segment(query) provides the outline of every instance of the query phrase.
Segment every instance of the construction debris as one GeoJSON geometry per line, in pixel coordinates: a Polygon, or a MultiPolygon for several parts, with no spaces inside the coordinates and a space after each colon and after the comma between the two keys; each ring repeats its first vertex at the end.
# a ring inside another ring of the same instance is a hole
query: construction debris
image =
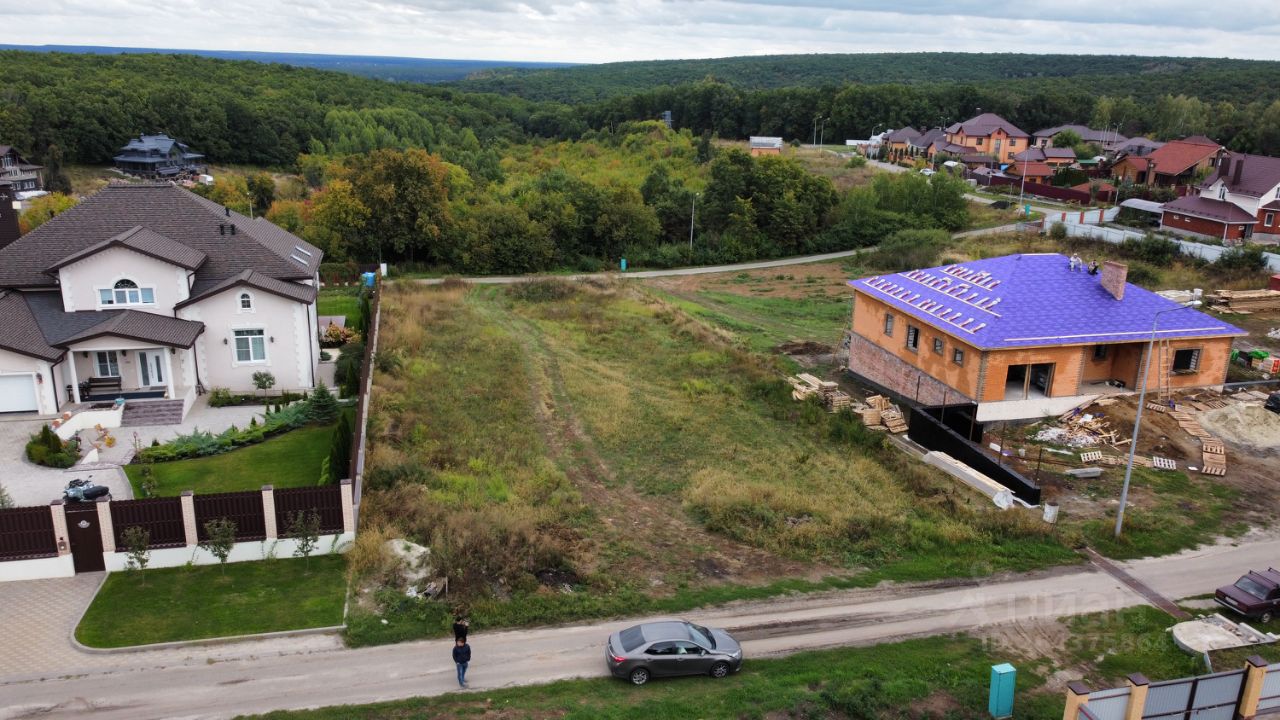
{"type": "Polygon", "coordinates": [[[789,383],[793,388],[792,396],[794,400],[802,401],[815,396],[819,398],[826,409],[833,413],[846,408],[852,409],[854,405],[853,397],[839,389],[839,385],[835,382],[822,380],[808,373],[802,373],[787,379],[789,383]]]}
{"type": "Polygon", "coordinates": [[[1246,290],[1242,291],[1218,290],[1214,295],[1216,303],[1212,309],[1237,314],[1248,314],[1256,312],[1280,311],[1280,291],[1268,290],[1246,290]]]}

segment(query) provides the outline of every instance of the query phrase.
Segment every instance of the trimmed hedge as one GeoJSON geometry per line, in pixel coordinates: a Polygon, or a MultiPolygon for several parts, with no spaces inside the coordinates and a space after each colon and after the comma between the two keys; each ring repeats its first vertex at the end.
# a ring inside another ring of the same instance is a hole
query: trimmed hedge
{"type": "Polygon", "coordinates": [[[240,447],[261,442],[267,438],[305,425],[312,421],[310,402],[301,402],[283,408],[279,411],[266,413],[262,425],[252,421],[249,427],[241,429],[234,426],[219,434],[198,430],[186,435],[181,435],[166,443],[145,448],[138,452],[134,462],[164,462],[218,454],[240,447]]]}
{"type": "Polygon", "coordinates": [[[33,463],[44,466],[58,468],[68,468],[74,465],[79,457],[78,442],[63,442],[52,430],[49,425],[44,425],[38,433],[32,436],[26,445],[26,456],[33,463]]]}

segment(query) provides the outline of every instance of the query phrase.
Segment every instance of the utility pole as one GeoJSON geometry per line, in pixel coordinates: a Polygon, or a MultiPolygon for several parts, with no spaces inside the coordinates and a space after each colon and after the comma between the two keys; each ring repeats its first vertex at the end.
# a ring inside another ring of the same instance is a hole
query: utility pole
{"type": "Polygon", "coordinates": [[[815,115],[813,123],[813,136],[811,142],[811,147],[816,147],[817,141],[817,128],[820,117],[820,115],[815,115]]]}
{"type": "Polygon", "coordinates": [[[696,214],[696,201],[699,195],[698,193],[694,193],[691,205],[691,214],[689,238],[689,256],[692,265],[693,251],[694,230],[696,214]]]}
{"type": "Polygon", "coordinates": [[[825,144],[825,122],[831,118],[827,117],[821,119],[821,123],[819,127],[819,145],[821,146],[825,144]]]}
{"type": "Polygon", "coordinates": [[[1153,351],[1159,316],[1166,313],[1188,308],[1199,307],[1202,303],[1198,299],[1193,301],[1160,311],[1154,314],[1151,336],[1147,347],[1141,386],[1138,402],[1134,429],[1119,502],[1114,532],[1114,537],[1118,539],[1121,534],[1129,489],[1145,402],[1151,359],[1151,355],[1153,351]]]}

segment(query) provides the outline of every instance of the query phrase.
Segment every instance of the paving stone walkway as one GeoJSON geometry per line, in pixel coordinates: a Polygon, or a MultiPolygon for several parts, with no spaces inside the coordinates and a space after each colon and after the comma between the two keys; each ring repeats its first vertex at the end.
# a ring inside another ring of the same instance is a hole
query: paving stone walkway
{"type": "Polygon", "coordinates": [[[71,578],[0,582],[0,639],[0,676],[31,674],[63,668],[79,667],[85,665],[85,656],[71,645],[71,634],[81,615],[93,597],[103,577],[103,573],[84,573],[71,578]]]}

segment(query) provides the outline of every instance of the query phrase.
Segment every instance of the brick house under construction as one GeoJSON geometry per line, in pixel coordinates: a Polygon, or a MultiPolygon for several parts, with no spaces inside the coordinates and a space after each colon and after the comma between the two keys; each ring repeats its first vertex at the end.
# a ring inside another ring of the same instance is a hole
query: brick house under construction
{"type": "MultiPolygon", "coordinates": [[[[1180,307],[1168,299],[1125,282],[1127,266],[1109,262],[1095,274],[1082,264],[1074,269],[1067,256],[1052,254],[1019,254],[850,281],[855,293],[848,368],[853,372],[904,397],[926,405],[977,402],[979,421],[1038,417],[1063,412],[1093,396],[1138,388],[1155,313],[1180,307]]],[[[1223,384],[1233,338],[1247,334],[1243,330],[1190,308],[1160,314],[1151,369],[1150,392],[1223,384]]]]}

